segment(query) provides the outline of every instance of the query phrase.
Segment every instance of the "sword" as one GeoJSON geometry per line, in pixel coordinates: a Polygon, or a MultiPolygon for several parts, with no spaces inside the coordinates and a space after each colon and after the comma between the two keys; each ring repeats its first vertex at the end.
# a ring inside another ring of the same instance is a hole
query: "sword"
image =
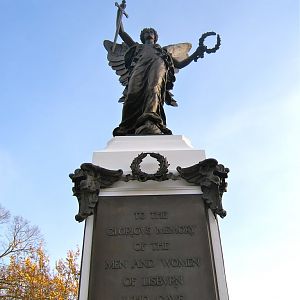
{"type": "Polygon", "coordinates": [[[126,1],[124,0],[122,0],[122,2],[123,3],[119,4],[116,2],[115,1],[115,6],[118,7],[117,15],[116,26],[116,31],[112,48],[112,52],[114,52],[115,51],[116,43],[119,32],[121,25],[122,19],[122,17],[124,14],[126,18],[128,18],[128,14],[125,11],[126,5],[126,1]]]}

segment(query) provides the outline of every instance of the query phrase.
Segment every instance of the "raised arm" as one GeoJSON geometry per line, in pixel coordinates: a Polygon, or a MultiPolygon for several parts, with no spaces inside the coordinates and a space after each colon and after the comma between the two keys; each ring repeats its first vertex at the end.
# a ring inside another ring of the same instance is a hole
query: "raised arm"
{"type": "Polygon", "coordinates": [[[130,47],[134,45],[135,43],[133,39],[124,31],[124,29],[122,21],[121,22],[119,31],[119,35],[122,39],[127,45],[128,46],[130,47]]]}

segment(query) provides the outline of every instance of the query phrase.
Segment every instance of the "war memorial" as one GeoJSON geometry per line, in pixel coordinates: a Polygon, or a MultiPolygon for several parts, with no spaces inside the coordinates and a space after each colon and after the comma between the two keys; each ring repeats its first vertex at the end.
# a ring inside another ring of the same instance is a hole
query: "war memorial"
{"type": "Polygon", "coordinates": [[[176,44],[162,47],[157,43],[159,34],[152,28],[146,28],[141,31],[140,42],[134,41],[124,29],[122,19],[128,16],[126,10],[126,0],[117,5],[116,33],[114,41],[104,41],[109,66],[115,71],[124,87],[123,94],[119,101],[123,103],[122,118],[120,124],[113,131],[113,136],[104,150],[93,153],[92,163],[84,163],[69,176],[74,184],[73,191],[79,202],[79,211],[75,218],[78,222],[85,222],[85,228],[80,279],[79,300],[228,300],[228,295],[218,223],[218,218],[227,216],[222,206],[222,196],[226,191],[229,169],[212,158],[207,159],[203,150],[194,149],[184,136],[174,135],[167,126],[164,105],[178,106],[171,92],[175,79],[176,71],[219,49],[221,41],[220,36],[214,32],[204,33],[199,40],[199,45],[195,52],[189,55],[192,45],[188,43],[176,44]],[[205,47],[205,39],[209,36],[216,36],[216,44],[214,48],[205,47]],[[122,44],[117,43],[118,36],[123,40],[122,44]]]}

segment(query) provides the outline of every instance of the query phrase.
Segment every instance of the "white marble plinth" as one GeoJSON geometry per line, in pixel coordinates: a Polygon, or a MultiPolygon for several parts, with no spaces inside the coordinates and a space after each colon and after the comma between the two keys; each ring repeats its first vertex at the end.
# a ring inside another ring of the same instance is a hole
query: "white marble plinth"
{"type": "MultiPolygon", "coordinates": [[[[177,166],[184,167],[189,167],[205,159],[205,154],[204,150],[197,150],[192,147],[190,141],[183,136],[177,135],[164,136],[122,136],[111,139],[104,150],[94,152],[92,162],[96,165],[113,170],[122,169],[125,175],[131,173],[130,166],[134,158],[143,152],[151,152],[158,153],[165,157],[170,165],[168,169],[174,174],[178,174],[176,170],[177,166]]],[[[161,182],[152,181],[142,182],[135,181],[125,182],[119,181],[111,187],[102,190],[100,194],[104,196],[131,195],[164,194],[196,194],[201,193],[200,187],[190,184],[183,180],[169,180],[161,182]]],[[[141,164],[142,171],[149,173],[155,173],[159,168],[157,160],[147,155],[141,164]]]]}
{"type": "MultiPolygon", "coordinates": [[[[193,166],[206,158],[204,150],[198,150],[193,148],[189,140],[183,136],[177,135],[163,136],[125,136],[115,137],[110,140],[105,149],[94,152],[93,156],[92,163],[107,169],[114,170],[122,169],[125,175],[131,173],[130,165],[134,159],[143,152],[158,153],[165,157],[169,164],[169,171],[176,175],[178,174],[176,168],[179,166],[183,168],[193,166]]],[[[111,196],[148,195],[197,194],[202,194],[200,187],[188,183],[182,179],[177,180],[169,180],[160,182],[154,181],[140,182],[133,180],[128,182],[120,181],[116,182],[113,186],[100,190],[100,196],[111,196]]],[[[218,224],[217,220],[211,211],[208,210],[208,224],[211,233],[210,235],[215,267],[219,298],[221,300],[228,300],[228,295],[224,267],[218,224]]],[[[88,300],[88,295],[89,279],[91,255],[94,217],[90,216],[86,221],[81,273],[79,300],[88,300]]],[[[140,165],[142,171],[149,173],[155,173],[159,168],[157,160],[149,156],[147,156],[140,165]]]]}

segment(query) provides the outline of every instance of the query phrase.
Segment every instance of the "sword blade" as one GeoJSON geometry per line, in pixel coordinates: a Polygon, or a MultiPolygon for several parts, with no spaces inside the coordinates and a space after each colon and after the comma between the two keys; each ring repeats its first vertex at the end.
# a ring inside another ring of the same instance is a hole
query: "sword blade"
{"type": "Polygon", "coordinates": [[[115,33],[113,45],[112,50],[113,53],[115,51],[116,43],[118,36],[121,25],[122,16],[122,12],[121,9],[118,9],[117,18],[116,32],[115,33]]]}

